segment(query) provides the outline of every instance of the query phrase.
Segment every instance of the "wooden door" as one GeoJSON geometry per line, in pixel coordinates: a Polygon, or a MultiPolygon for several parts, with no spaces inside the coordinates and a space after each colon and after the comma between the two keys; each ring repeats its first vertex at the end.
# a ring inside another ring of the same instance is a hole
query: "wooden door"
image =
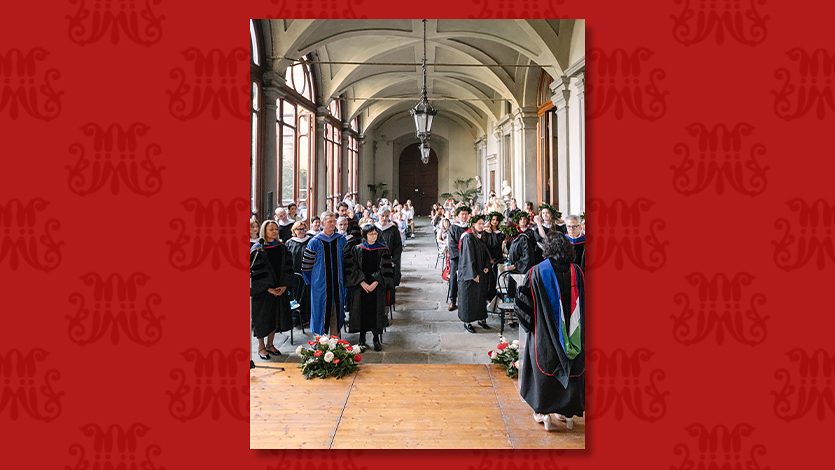
{"type": "Polygon", "coordinates": [[[415,209],[415,215],[429,215],[433,204],[438,202],[438,161],[436,153],[431,148],[429,163],[425,164],[421,163],[419,144],[415,143],[405,148],[401,154],[399,164],[399,186],[398,201],[404,203],[410,199],[415,209]]]}

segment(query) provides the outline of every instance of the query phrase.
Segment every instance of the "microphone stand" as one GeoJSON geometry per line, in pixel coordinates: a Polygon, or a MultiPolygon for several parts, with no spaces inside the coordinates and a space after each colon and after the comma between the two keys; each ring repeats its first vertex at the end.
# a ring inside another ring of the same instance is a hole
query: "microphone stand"
{"type": "MultiPolygon", "coordinates": [[[[266,366],[267,365],[256,364],[252,358],[252,336],[253,331],[252,322],[252,307],[250,303],[250,314],[251,320],[249,334],[250,335],[248,339],[250,344],[250,370],[257,368],[271,369],[281,371],[286,370],[282,367],[266,366]]],[[[259,253],[263,253],[264,249],[263,250],[264,239],[259,237],[257,252],[250,267],[251,269],[255,261],[259,253]]]]}

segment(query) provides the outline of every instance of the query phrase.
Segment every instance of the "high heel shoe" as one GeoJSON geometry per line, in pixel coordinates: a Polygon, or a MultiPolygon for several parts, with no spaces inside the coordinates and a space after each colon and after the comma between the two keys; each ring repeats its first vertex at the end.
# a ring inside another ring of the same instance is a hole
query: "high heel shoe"
{"type": "Polygon", "coordinates": [[[382,349],[381,343],[379,338],[376,334],[373,338],[373,345],[374,351],[381,351],[382,349]]]}
{"type": "Polygon", "coordinates": [[[544,415],[538,413],[534,413],[534,420],[538,423],[543,423],[544,421],[544,415]]]}
{"type": "Polygon", "coordinates": [[[545,429],[545,430],[549,432],[557,430],[551,418],[550,414],[546,414],[544,415],[543,416],[543,421],[545,429]]]}
{"type": "Polygon", "coordinates": [[[570,430],[573,429],[573,416],[572,418],[568,418],[565,416],[557,413],[553,413],[555,414],[552,414],[552,421],[554,420],[563,422],[566,426],[566,428],[570,430]]]}
{"type": "Polygon", "coordinates": [[[269,350],[265,347],[259,349],[258,354],[261,359],[266,360],[270,359],[270,357],[269,350]],[[265,351],[267,352],[266,355],[262,355],[261,352],[261,351],[265,351]]]}
{"type": "Polygon", "coordinates": [[[271,344],[266,346],[267,351],[271,354],[276,356],[280,356],[281,354],[281,352],[273,345],[275,344],[271,344]]]}

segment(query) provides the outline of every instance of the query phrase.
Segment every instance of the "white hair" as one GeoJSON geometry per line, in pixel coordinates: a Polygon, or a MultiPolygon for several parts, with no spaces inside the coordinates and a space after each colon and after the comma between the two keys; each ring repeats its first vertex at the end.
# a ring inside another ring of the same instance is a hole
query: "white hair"
{"type": "Polygon", "coordinates": [[[565,216],[563,220],[567,223],[570,220],[574,220],[579,225],[581,220],[579,216],[571,214],[572,215],[565,216]]]}
{"type": "Polygon", "coordinates": [[[383,215],[390,215],[391,213],[391,209],[388,207],[390,206],[383,206],[379,208],[377,214],[378,216],[383,215]]]}

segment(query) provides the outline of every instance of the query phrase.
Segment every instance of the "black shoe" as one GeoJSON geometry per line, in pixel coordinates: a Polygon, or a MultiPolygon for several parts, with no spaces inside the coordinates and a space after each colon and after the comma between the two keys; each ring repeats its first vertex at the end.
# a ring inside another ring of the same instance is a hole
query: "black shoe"
{"type": "Polygon", "coordinates": [[[270,359],[270,357],[269,350],[265,347],[259,349],[258,354],[261,359],[266,360],[270,359]],[[266,353],[266,355],[261,355],[261,351],[265,351],[266,353]]]}
{"type": "Polygon", "coordinates": [[[457,305],[450,303],[448,306],[448,311],[452,311],[457,309],[457,305]]]}
{"type": "Polygon", "coordinates": [[[476,333],[476,332],[472,325],[468,324],[465,324],[464,326],[467,331],[471,333],[476,333]]]}
{"type": "Polygon", "coordinates": [[[280,356],[282,355],[280,351],[273,345],[271,344],[272,345],[268,345],[266,348],[269,352],[271,355],[280,356]]]}
{"type": "Polygon", "coordinates": [[[374,351],[382,351],[382,347],[380,342],[374,339],[373,344],[374,351]]]}
{"type": "Polygon", "coordinates": [[[515,329],[518,327],[518,323],[517,323],[513,321],[509,321],[507,324],[508,327],[514,329],[515,329]]]}
{"type": "Polygon", "coordinates": [[[485,329],[491,329],[491,327],[485,322],[487,321],[480,321],[478,322],[479,326],[480,326],[485,329]]]}

